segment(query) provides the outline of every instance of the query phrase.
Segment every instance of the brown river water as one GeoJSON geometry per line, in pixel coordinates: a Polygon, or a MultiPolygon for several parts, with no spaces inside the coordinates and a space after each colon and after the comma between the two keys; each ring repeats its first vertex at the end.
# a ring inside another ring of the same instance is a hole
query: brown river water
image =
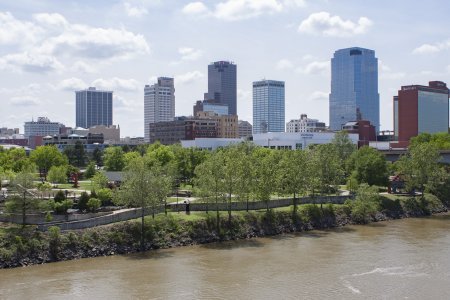
{"type": "Polygon", "coordinates": [[[450,299],[450,214],[427,218],[399,220],[372,224],[367,226],[351,226],[325,231],[315,231],[289,235],[154,251],[142,254],[86,259],[21,268],[0,270],[0,299],[450,299]]]}

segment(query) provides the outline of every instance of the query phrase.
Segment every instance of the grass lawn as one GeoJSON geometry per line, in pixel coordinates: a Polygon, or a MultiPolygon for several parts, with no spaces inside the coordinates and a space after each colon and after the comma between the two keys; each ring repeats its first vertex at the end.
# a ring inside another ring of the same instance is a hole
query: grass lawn
{"type": "MultiPolygon", "coordinates": [[[[81,190],[88,190],[88,191],[92,190],[93,186],[91,182],[92,181],[81,181],[77,184],[80,186],[76,189],[81,190]]],[[[57,184],[57,189],[75,189],[71,183],[66,183],[64,184],[57,184]]]]}

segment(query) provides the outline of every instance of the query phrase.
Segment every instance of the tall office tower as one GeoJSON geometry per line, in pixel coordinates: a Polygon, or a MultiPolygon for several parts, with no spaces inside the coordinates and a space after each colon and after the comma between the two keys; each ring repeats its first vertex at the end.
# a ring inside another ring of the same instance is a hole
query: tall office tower
{"type": "Polygon", "coordinates": [[[159,77],[154,85],[146,85],[144,89],[144,138],[146,142],[150,142],[150,124],[153,123],[169,121],[173,121],[175,116],[175,96],[174,79],[166,77],[159,77]]]}
{"type": "Polygon", "coordinates": [[[283,81],[265,80],[253,82],[253,133],[255,134],[271,132],[285,132],[285,84],[283,81]]]}
{"type": "Polygon", "coordinates": [[[343,125],[350,121],[367,120],[371,122],[375,127],[378,133],[380,124],[379,119],[378,67],[378,61],[373,50],[356,47],[336,50],[331,61],[331,93],[329,99],[330,130],[341,130],[343,125]]]}
{"type": "Polygon", "coordinates": [[[231,115],[237,115],[237,69],[235,64],[231,62],[223,61],[220,61],[212,63],[208,66],[208,93],[205,94],[205,100],[210,100],[214,99],[219,103],[228,105],[228,113],[231,115]]]}
{"type": "Polygon", "coordinates": [[[113,91],[108,91],[96,90],[96,87],[89,87],[88,89],[74,92],[76,93],[76,127],[88,128],[97,125],[111,126],[113,122],[113,91]]]}
{"type": "Polygon", "coordinates": [[[398,92],[398,96],[394,96],[394,130],[399,142],[408,143],[410,138],[416,136],[421,133],[427,133],[448,132],[449,124],[449,90],[444,82],[438,81],[431,81],[428,86],[415,85],[403,86],[398,92]]]}

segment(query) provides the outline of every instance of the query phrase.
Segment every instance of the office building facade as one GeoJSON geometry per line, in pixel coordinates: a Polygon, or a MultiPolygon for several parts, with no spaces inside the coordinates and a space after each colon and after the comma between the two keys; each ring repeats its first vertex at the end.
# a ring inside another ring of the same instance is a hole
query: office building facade
{"type": "Polygon", "coordinates": [[[416,85],[402,86],[398,92],[398,96],[394,96],[394,133],[398,138],[398,142],[404,144],[408,143],[411,138],[421,133],[427,133],[448,132],[449,124],[449,90],[445,82],[437,81],[431,81],[428,86],[416,85]]]}
{"type": "Polygon", "coordinates": [[[113,91],[108,91],[98,90],[94,87],[89,87],[88,89],[74,92],[76,93],[76,127],[88,128],[93,126],[100,125],[109,126],[113,124],[113,91]]]}
{"type": "Polygon", "coordinates": [[[378,61],[375,55],[375,51],[358,47],[336,50],[331,61],[331,92],[329,98],[329,106],[330,130],[341,130],[343,125],[350,121],[367,120],[374,125],[378,133],[380,127],[378,81],[378,61]]]}
{"type": "Polygon", "coordinates": [[[60,134],[60,129],[64,127],[64,125],[58,122],[52,122],[46,117],[39,117],[36,121],[32,120],[24,123],[24,138],[37,137],[52,136],[60,134]]]}
{"type": "Polygon", "coordinates": [[[223,61],[216,61],[218,62],[211,63],[208,67],[208,91],[205,95],[205,100],[214,100],[220,104],[224,104],[228,106],[228,113],[231,115],[237,115],[237,66],[233,62],[223,61]]]}
{"type": "Polygon", "coordinates": [[[253,133],[256,134],[271,132],[285,132],[285,84],[283,81],[265,80],[253,82],[253,133]]]}
{"type": "Polygon", "coordinates": [[[159,77],[154,85],[146,85],[144,89],[144,138],[146,142],[150,142],[150,128],[149,124],[160,122],[173,121],[175,116],[175,96],[174,79],[167,77],[159,77]]]}
{"type": "Polygon", "coordinates": [[[300,119],[294,119],[290,121],[286,124],[286,132],[322,132],[326,130],[326,126],[324,122],[320,122],[316,119],[312,119],[308,118],[306,114],[301,114],[300,119]]]}

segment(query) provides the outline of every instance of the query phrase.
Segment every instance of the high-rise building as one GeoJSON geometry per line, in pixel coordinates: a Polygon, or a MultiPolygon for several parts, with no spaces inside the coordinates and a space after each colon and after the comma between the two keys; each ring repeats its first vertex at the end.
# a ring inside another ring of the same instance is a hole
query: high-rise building
{"type": "Polygon", "coordinates": [[[312,119],[308,118],[306,114],[301,114],[300,119],[294,119],[290,121],[286,124],[286,132],[299,132],[303,133],[308,132],[321,132],[326,130],[326,127],[324,122],[320,122],[316,119],[312,119]]]}
{"type": "Polygon", "coordinates": [[[146,142],[150,142],[150,128],[149,124],[160,122],[173,121],[175,116],[175,96],[174,79],[166,77],[159,77],[154,85],[146,85],[144,89],[144,138],[146,142]]]}
{"type": "Polygon", "coordinates": [[[205,100],[209,100],[214,99],[219,103],[228,105],[228,113],[231,115],[237,115],[237,69],[235,64],[231,62],[223,61],[216,61],[218,62],[211,63],[208,67],[208,93],[205,94],[205,100]]]}
{"type": "Polygon", "coordinates": [[[378,67],[378,61],[373,50],[356,47],[336,50],[331,61],[331,93],[329,99],[330,130],[341,130],[343,125],[350,121],[367,120],[379,131],[380,124],[379,119],[378,67]]]}
{"type": "Polygon", "coordinates": [[[253,133],[257,134],[271,132],[285,132],[285,84],[283,81],[265,80],[253,82],[253,133]]]}
{"type": "Polygon", "coordinates": [[[76,93],[76,127],[88,128],[97,125],[111,126],[113,122],[113,91],[108,91],[96,90],[96,87],[89,87],[88,89],[74,92],[76,93]]]}
{"type": "Polygon", "coordinates": [[[219,115],[228,115],[228,105],[219,103],[213,99],[212,100],[208,100],[198,101],[196,103],[193,107],[193,115],[196,116],[198,112],[211,112],[215,113],[219,115]]]}
{"type": "Polygon", "coordinates": [[[438,81],[431,81],[428,86],[416,85],[402,86],[398,92],[398,96],[394,96],[394,135],[398,137],[398,141],[405,144],[409,142],[410,138],[416,136],[421,133],[427,133],[448,132],[449,124],[449,90],[444,82],[438,81]]]}

